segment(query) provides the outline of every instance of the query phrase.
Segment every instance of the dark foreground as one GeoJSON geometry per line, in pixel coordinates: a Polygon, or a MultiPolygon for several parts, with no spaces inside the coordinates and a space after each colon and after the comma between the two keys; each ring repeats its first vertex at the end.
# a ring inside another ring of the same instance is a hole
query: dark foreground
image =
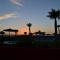
{"type": "Polygon", "coordinates": [[[6,37],[1,37],[0,40],[0,47],[9,47],[14,48],[18,47],[25,48],[60,48],[60,37],[57,37],[56,40],[54,36],[14,36],[10,37],[8,36],[4,36],[6,37]]]}

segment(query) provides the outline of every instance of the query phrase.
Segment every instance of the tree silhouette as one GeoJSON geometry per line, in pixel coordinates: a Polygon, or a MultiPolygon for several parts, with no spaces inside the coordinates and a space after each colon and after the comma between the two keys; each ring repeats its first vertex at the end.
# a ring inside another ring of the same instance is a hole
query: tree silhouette
{"type": "Polygon", "coordinates": [[[33,24],[29,23],[27,25],[29,28],[29,36],[31,32],[31,29],[30,29],[32,25],[33,24]]]}
{"type": "Polygon", "coordinates": [[[51,12],[47,12],[50,14],[46,17],[50,17],[51,19],[55,19],[54,22],[55,20],[54,24],[55,28],[55,37],[57,34],[57,17],[59,20],[60,16],[60,10],[57,10],[57,11],[54,9],[53,8],[51,12]]]}

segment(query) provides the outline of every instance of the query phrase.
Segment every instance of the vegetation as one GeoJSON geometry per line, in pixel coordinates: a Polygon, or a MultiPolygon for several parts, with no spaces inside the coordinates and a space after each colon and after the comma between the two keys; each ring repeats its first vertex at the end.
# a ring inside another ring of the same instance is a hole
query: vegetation
{"type": "Polygon", "coordinates": [[[29,28],[29,36],[31,32],[31,27],[32,25],[33,24],[29,23],[27,25],[29,28]]]}
{"type": "Polygon", "coordinates": [[[47,12],[49,13],[48,17],[52,18],[50,19],[55,19],[54,22],[55,20],[54,24],[55,28],[55,35],[57,35],[57,19],[56,21],[57,18],[60,19],[60,10],[57,11],[54,9],[53,8],[51,12],[47,12]]]}
{"type": "Polygon", "coordinates": [[[31,28],[32,24],[30,23],[27,24],[27,25],[29,29],[29,35],[27,35],[27,32],[24,32],[25,35],[22,35],[18,36],[17,34],[18,30],[14,29],[6,29],[0,32],[0,46],[3,47],[34,47],[32,48],[36,47],[37,49],[37,47],[42,48],[60,48],[60,33],[58,36],[57,31],[57,27],[60,27],[60,25],[57,25],[57,17],[59,20],[60,16],[60,10],[57,11],[54,9],[53,8],[51,12],[47,12],[49,13],[48,17],[51,17],[49,18],[54,19],[55,23],[54,21],[55,31],[55,35],[52,35],[48,36],[44,33],[46,32],[41,32],[39,29],[38,33],[37,31],[35,36],[34,33],[31,33],[31,28]],[[12,35],[11,37],[10,32],[14,32],[15,34],[13,37],[12,35]],[[6,33],[4,32],[9,32],[9,36],[4,34],[6,33]]]}

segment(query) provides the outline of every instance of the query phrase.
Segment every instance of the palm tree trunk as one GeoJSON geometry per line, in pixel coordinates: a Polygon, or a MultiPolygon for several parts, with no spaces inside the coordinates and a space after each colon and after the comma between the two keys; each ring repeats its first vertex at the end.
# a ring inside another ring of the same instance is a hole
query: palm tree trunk
{"type": "Polygon", "coordinates": [[[29,28],[29,36],[31,32],[30,30],[30,26],[29,28]]]}
{"type": "Polygon", "coordinates": [[[57,22],[55,17],[55,37],[57,34],[57,22]]]}

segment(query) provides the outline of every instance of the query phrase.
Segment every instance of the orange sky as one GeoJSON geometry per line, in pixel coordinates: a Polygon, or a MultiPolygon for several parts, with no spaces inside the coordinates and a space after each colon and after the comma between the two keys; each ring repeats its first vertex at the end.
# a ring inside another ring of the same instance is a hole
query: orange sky
{"type": "Polygon", "coordinates": [[[24,32],[28,32],[26,33],[30,32],[28,30],[28,28],[24,27],[19,28],[21,29],[17,29],[19,30],[18,35],[20,34],[24,34],[24,32]]]}
{"type": "MultiPolygon", "coordinates": [[[[49,27],[49,30],[47,27],[46,29],[44,28],[35,27],[31,27],[31,31],[32,33],[35,32],[39,31],[39,30],[43,32],[52,33],[55,31],[53,30],[49,27]],[[38,30],[38,28],[39,28],[39,29],[38,30]]],[[[24,32],[30,33],[29,32],[28,27],[21,27],[21,28],[17,30],[19,30],[18,35],[23,34],[24,34],[24,32]]]]}
{"type": "MultiPolygon", "coordinates": [[[[54,26],[53,28],[49,27],[45,27],[47,28],[41,26],[41,27],[36,26],[32,25],[31,28],[31,32],[34,33],[32,32],[37,32],[39,30],[43,32],[49,33],[51,33],[49,34],[54,33],[54,26]]],[[[17,29],[19,30],[18,35],[23,34],[25,33],[23,32],[27,32],[28,34],[29,31],[27,26],[22,26],[19,28],[17,29]]],[[[3,29],[0,25],[0,30],[4,30],[3,29]]],[[[12,27],[12,29],[13,29],[13,28],[12,27]]],[[[9,34],[9,33],[8,32],[8,34],[9,34]]],[[[12,34],[12,33],[11,32],[11,34],[12,34]]],[[[14,33],[13,32],[13,34],[14,34],[14,33]]]]}

